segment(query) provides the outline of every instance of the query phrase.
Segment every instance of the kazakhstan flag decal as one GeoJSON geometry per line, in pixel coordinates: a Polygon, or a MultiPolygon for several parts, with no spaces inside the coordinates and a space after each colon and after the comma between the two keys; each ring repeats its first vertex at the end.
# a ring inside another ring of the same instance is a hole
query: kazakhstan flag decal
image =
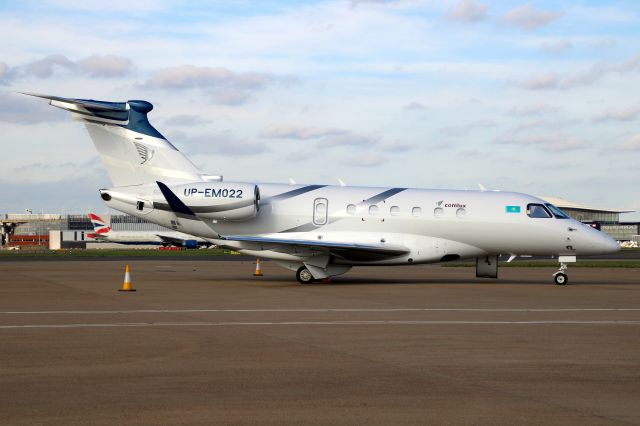
{"type": "Polygon", "coordinates": [[[506,206],[505,209],[506,213],[520,213],[521,211],[521,207],[519,206],[506,206]]]}

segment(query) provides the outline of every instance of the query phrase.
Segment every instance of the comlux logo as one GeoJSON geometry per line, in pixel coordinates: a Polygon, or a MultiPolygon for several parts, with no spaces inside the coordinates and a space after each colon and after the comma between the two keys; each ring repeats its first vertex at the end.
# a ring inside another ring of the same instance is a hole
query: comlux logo
{"type": "MultiPolygon", "coordinates": [[[[451,208],[466,208],[466,204],[458,203],[446,203],[445,202],[444,207],[451,208]]],[[[442,206],[444,201],[439,201],[436,203],[438,207],[441,207],[442,206]]]]}

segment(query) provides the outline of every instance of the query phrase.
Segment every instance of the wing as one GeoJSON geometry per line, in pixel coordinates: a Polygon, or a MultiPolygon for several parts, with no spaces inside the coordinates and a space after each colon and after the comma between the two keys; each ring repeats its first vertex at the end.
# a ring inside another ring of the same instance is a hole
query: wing
{"type": "Polygon", "coordinates": [[[181,238],[173,237],[160,234],[155,235],[161,239],[163,243],[177,246],[181,246],[184,244],[185,240],[181,238]]]}
{"type": "Polygon", "coordinates": [[[271,250],[288,253],[302,251],[306,252],[328,254],[348,260],[359,261],[371,261],[400,256],[409,253],[409,249],[403,246],[383,244],[378,245],[325,241],[321,240],[305,240],[250,236],[226,236],[221,238],[222,241],[232,241],[249,243],[259,250],[271,250]]]}

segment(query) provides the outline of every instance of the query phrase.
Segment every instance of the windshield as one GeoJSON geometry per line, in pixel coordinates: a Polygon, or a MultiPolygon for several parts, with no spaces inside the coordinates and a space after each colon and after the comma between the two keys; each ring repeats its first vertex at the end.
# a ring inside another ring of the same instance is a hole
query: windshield
{"type": "Polygon", "coordinates": [[[527,215],[532,218],[551,218],[552,216],[550,212],[541,204],[528,204],[527,207],[527,215]]]}
{"type": "Polygon", "coordinates": [[[557,207],[551,204],[545,204],[545,205],[553,214],[556,218],[561,219],[567,219],[570,217],[560,209],[557,207]]]}

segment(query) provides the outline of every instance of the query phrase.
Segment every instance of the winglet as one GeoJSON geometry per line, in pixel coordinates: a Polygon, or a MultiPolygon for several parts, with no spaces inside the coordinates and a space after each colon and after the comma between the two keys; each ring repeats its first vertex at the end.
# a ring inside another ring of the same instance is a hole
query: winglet
{"type": "Polygon", "coordinates": [[[192,210],[186,205],[170,190],[168,186],[163,183],[159,181],[156,181],[157,185],[158,185],[160,190],[167,201],[170,207],[175,213],[179,213],[185,215],[191,216],[195,216],[192,210]]]}

